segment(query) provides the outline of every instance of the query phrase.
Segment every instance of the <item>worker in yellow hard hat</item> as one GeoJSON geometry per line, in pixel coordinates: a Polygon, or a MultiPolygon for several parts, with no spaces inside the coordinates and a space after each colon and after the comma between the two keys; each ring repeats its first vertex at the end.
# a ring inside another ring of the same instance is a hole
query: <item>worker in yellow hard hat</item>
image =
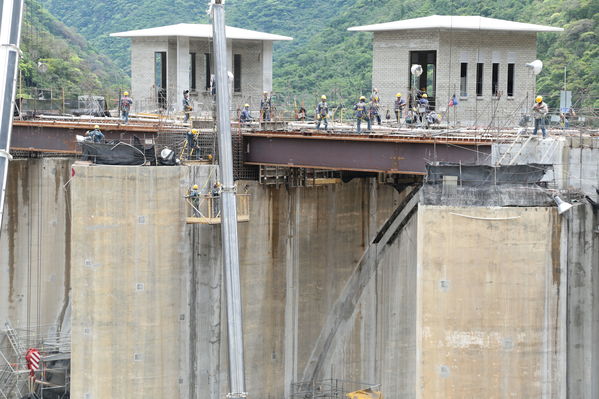
{"type": "Polygon", "coordinates": [[[91,141],[95,143],[101,143],[103,142],[105,137],[103,133],[101,131],[99,125],[95,124],[97,125],[94,125],[94,129],[91,131],[87,131],[86,134],[86,139],[87,141],[91,141]]]}
{"type": "Polygon", "coordinates": [[[327,97],[324,95],[321,96],[321,101],[317,106],[316,111],[317,125],[317,129],[320,130],[320,126],[322,121],[324,121],[324,129],[327,130],[328,128],[328,116],[329,110],[327,102],[327,97]]]}
{"type": "Polygon", "coordinates": [[[199,130],[194,128],[187,132],[186,136],[187,142],[187,149],[188,159],[196,159],[199,155],[200,151],[200,147],[198,141],[199,130]]]}
{"type": "Polygon", "coordinates": [[[247,102],[240,114],[240,123],[249,126],[252,121],[253,121],[253,116],[252,118],[250,110],[250,106],[247,102]]]}
{"type": "Polygon", "coordinates": [[[186,198],[190,199],[193,209],[193,213],[194,217],[199,217],[200,215],[199,207],[200,197],[200,192],[198,184],[194,184],[189,192],[186,196],[186,198]]]}
{"type": "Polygon", "coordinates": [[[419,118],[420,124],[421,126],[429,128],[428,127],[427,118],[429,111],[430,106],[429,103],[428,96],[426,93],[422,93],[420,98],[418,101],[417,114],[419,118]]]}
{"type": "Polygon", "coordinates": [[[354,105],[355,116],[357,121],[357,127],[356,132],[361,134],[361,123],[364,119],[367,123],[367,128],[369,132],[371,129],[371,121],[369,117],[368,106],[366,102],[366,96],[361,96],[358,103],[354,105]]]}
{"type": "Polygon", "coordinates": [[[532,110],[534,121],[534,126],[533,135],[537,135],[537,132],[540,127],[544,139],[547,135],[545,120],[546,116],[548,113],[548,108],[547,104],[543,101],[543,97],[538,95],[535,99],[535,103],[532,108],[532,110]]]}
{"type": "Polygon", "coordinates": [[[401,93],[397,93],[396,95],[396,99],[394,103],[394,110],[396,117],[397,123],[401,123],[400,122],[403,117],[403,112],[406,106],[406,102],[402,97],[401,93]]]}
{"type": "Polygon", "coordinates": [[[129,118],[129,114],[133,101],[129,96],[129,92],[125,91],[122,96],[120,102],[120,108],[122,117],[124,121],[124,123],[128,123],[129,118]]]}

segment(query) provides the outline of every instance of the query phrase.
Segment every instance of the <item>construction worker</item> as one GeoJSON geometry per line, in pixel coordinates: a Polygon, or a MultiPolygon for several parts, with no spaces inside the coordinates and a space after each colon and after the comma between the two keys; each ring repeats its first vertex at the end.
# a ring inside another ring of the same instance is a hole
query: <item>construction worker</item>
{"type": "Polygon", "coordinates": [[[533,116],[534,120],[534,126],[533,135],[537,135],[539,127],[542,131],[543,138],[546,138],[547,134],[545,123],[545,119],[548,112],[548,108],[547,104],[543,102],[543,97],[538,95],[535,99],[535,103],[532,109],[533,116]]]}
{"type": "Polygon", "coordinates": [[[196,129],[192,129],[187,132],[186,136],[187,140],[188,154],[188,159],[197,159],[200,151],[200,148],[198,143],[198,139],[199,131],[196,129]]]}
{"type": "Polygon", "coordinates": [[[364,119],[367,123],[368,132],[371,128],[371,121],[369,117],[368,109],[368,105],[366,102],[366,96],[361,96],[358,103],[354,105],[355,116],[357,120],[357,127],[356,132],[361,134],[361,123],[364,119]]]}
{"type": "Polygon", "coordinates": [[[328,116],[329,110],[327,102],[326,103],[327,98],[324,94],[321,97],[321,102],[317,105],[316,112],[316,116],[318,121],[317,124],[317,129],[320,130],[321,121],[324,121],[324,129],[327,130],[328,128],[328,116]]]}
{"type": "Polygon", "coordinates": [[[426,126],[427,124],[427,116],[429,109],[429,105],[428,96],[426,93],[422,93],[420,98],[418,101],[418,106],[417,111],[419,116],[420,122],[422,126],[426,126]]]}
{"type": "Polygon", "coordinates": [[[377,95],[374,95],[369,105],[369,118],[372,122],[376,120],[379,126],[381,125],[380,107],[379,98],[377,95]]]}
{"type": "Polygon", "coordinates": [[[374,101],[375,97],[376,98],[378,102],[379,96],[378,90],[377,88],[373,88],[372,93],[370,99],[371,102],[374,101]]]}
{"type": "Polygon", "coordinates": [[[397,93],[396,95],[396,99],[394,102],[394,110],[396,117],[397,122],[400,123],[400,121],[403,117],[403,112],[406,106],[406,102],[402,97],[401,93],[397,93]]]}
{"type": "Polygon", "coordinates": [[[246,103],[240,115],[240,123],[244,124],[249,126],[249,125],[253,119],[250,113],[249,109],[250,105],[246,103]]]}
{"type": "Polygon", "coordinates": [[[261,101],[260,109],[261,115],[261,120],[264,121],[270,121],[271,119],[271,115],[272,103],[271,98],[269,95],[268,91],[264,91],[263,93],[263,97],[261,101]]]}
{"type": "Polygon", "coordinates": [[[200,197],[200,193],[199,186],[195,183],[186,198],[189,198],[192,204],[193,208],[193,213],[194,217],[198,217],[200,216],[199,207],[200,197]]]}
{"type": "Polygon", "coordinates": [[[193,109],[190,98],[189,91],[190,90],[184,90],[183,95],[183,109],[185,117],[184,118],[184,123],[188,122],[190,118],[190,114],[193,109]]]}
{"type": "Polygon", "coordinates": [[[124,123],[128,123],[130,109],[133,102],[133,101],[129,96],[129,94],[126,90],[123,94],[123,97],[121,97],[120,105],[121,107],[121,112],[124,123]]]}
{"type": "Polygon", "coordinates": [[[220,182],[215,182],[212,188],[211,193],[213,208],[214,214],[213,212],[213,217],[217,217],[219,216],[220,208],[219,204],[221,191],[222,191],[220,182]]]}
{"type": "Polygon", "coordinates": [[[103,142],[105,137],[103,133],[101,131],[99,125],[94,125],[94,130],[86,132],[86,136],[88,140],[93,142],[95,143],[99,143],[103,142]]]}

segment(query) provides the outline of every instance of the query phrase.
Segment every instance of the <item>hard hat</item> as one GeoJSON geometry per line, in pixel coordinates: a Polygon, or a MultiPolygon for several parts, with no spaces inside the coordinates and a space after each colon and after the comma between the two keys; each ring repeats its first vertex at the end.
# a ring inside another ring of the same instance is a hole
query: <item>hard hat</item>
{"type": "Polygon", "coordinates": [[[321,98],[322,100],[326,100],[328,98],[324,95],[322,95],[321,98]]]}
{"type": "Polygon", "coordinates": [[[193,134],[198,134],[198,130],[196,129],[192,129],[191,132],[193,134]]]}
{"type": "Polygon", "coordinates": [[[361,100],[366,100],[366,97],[365,96],[361,96],[360,99],[361,100]]]}
{"type": "Polygon", "coordinates": [[[401,93],[397,93],[396,96],[397,97],[401,97],[401,93]]]}
{"type": "Polygon", "coordinates": [[[379,101],[379,97],[378,96],[374,96],[373,99],[373,100],[378,102],[379,101]]]}
{"type": "Polygon", "coordinates": [[[196,184],[197,185],[193,185],[193,189],[196,190],[200,187],[196,184]]]}
{"type": "Polygon", "coordinates": [[[268,91],[264,91],[263,94],[268,94],[268,91]]]}
{"type": "Polygon", "coordinates": [[[96,124],[94,127],[94,129],[99,129],[100,128],[99,125],[96,124]]]}
{"type": "Polygon", "coordinates": [[[428,96],[425,92],[423,95],[422,93],[422,98],[428,98],[428,96]]]}
{"type": "Polygon", "coordinates": [[[535,100],[537,104],[538,103],[541,103],[543,101],[543,97],[541,96],[537,96],[535,100]]]}
{"type": "Polygon", "coordinates": [[[245,107],[249,107],[250,105],[246,103],[244,106],[245,107]]]}
{"type": "Polygon", "coordinates": [[[123,94],[124,96],[128,96],[129,94],[128,90],[127,92],[126,90],[123,94]]]}

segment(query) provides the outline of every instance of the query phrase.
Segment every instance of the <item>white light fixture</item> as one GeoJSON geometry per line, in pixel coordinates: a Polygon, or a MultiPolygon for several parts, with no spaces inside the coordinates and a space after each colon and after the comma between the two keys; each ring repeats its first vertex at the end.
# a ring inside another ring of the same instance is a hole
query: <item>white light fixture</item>
{"type": "Polygon", "coordinates": [[[556,195],[553,198],[556,203],[558,211],[558,214],[562,214],[569,210],[569,209],[573,207],[573,205],[567,202],[563,201],[560,197],[556,195]]]}
{"type": "Polygon", "coordinates": [[[527,67],[531,69],[534,75],[538,75],[542,70],[543,66],[543,62],[540,60],[536,60],[534,61],[526,64],[527,67]]]}
{"type": "Polygon", "coordinates": [[[423,72],[422,66],[418,64],[413,64],[411,67],[411,71],[412,75],[416,76],[420,76],[423,72]]]}

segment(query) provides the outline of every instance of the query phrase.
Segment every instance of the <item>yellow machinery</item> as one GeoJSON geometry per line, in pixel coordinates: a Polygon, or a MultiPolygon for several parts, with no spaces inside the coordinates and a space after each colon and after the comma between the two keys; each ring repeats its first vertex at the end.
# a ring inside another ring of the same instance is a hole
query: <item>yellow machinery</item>
{"type": "Polygon", "coordinates": [[[350,399],[383,399],[383,395],[382,392],[372,390],[371,388],[367,388],[369,389],[365,389],[356,391],[346,394],[346,397],[350,399]]]}

